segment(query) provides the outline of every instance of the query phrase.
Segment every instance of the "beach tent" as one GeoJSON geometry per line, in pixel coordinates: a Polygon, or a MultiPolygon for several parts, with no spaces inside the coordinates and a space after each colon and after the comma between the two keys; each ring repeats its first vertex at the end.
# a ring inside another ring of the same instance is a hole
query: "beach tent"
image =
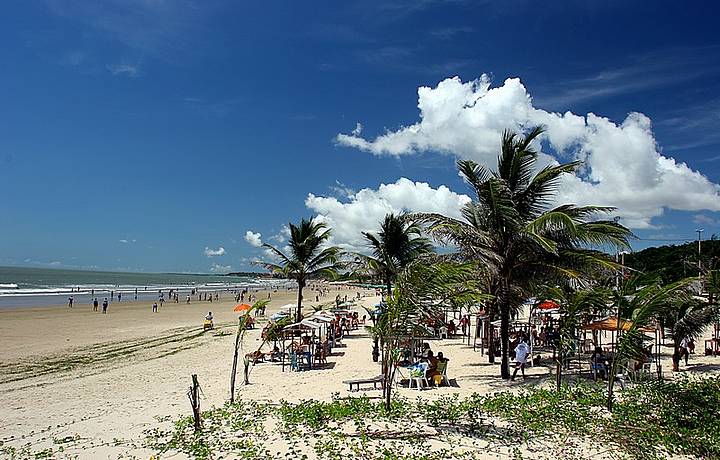
{"type": "MultiPolygon", "coordinates": [[[[620,319],[618,328],[618,316],[610,316],[608,317],[593,321],[586,325],[581,326],[580,329],[584,330],[603,331],[615,331],[619,329],[623,331],[628,331],[633,327],[633,322],[628,320],[620,319]]],[[[643,327],[638,329],[642,332],[648,332],[650,333],[655,332],[655,328],[643,327]]]]}

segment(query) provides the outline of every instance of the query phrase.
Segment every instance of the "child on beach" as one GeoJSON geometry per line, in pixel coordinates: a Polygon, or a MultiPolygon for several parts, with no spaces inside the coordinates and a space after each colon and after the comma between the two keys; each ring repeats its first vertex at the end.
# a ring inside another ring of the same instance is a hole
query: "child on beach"
{"type": "Polygon", "coordinates": [[[158,309],[158,305],[157,302],[154,302],[152,305],[152,311],[153,313],[157,313],[158,309]]]}

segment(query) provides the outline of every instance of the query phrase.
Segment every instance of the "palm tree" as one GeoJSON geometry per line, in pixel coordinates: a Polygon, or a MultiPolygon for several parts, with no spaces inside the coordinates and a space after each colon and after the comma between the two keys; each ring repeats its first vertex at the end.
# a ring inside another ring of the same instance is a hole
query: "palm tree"
{"type": "MultiPolygon", "coordinates": [[[[399,273],[417,258],[433,253],[432,246],[429,240],[421,235],[421,228],[405,214],[397,215],[389,212],[385,217],[380,226],[380,231],[376,234],[366,232],[362,233],[372,251],[372,255],[357,254],[356,261],[356,272],[369,274],[382,280],[386,288],[386,300],[392,296],[392,285],[399,273]]],[[[372,355],[374,361],[378,361],[379,355],[378,342],[379,338],[376,334],[374,337],[372,355]]],[[[373,319],[374,314],[370,314],[373,319]]]]}
{"type": "Polygon", "coordinates": [[[508,364],[509,324],[511,314],[520,308],[524,300],[532,295],[535,286],[546,283],[559,284],[571,278],[581,277],[591,269],[604,266],[615,268],[615,264],[600,249],[628,247],[629,230],[615,221],[592,219],[599,214],[611,212],[613,208],[567,204],[551,208],[562,175],[576,171],[580,162],[546,166],[535,172],[538,155],[531,145],[544,131],[538,126],[523,137],[507,131],[503,133],[497,171],[492,171],[469,160],[458,161],[459,172],[475,192],[475,199],[463,207],[461,220],[437,214],[421,214],[414,216],[428,226],[428,232],[442,242],[449,243],[458,248],[459,257],[480,262],[484,268],[480,275],[493,299],[486,308],[491,316],[499,314],[501,322],[502,378],[510,378],[508,364]]]}
{"type": "Polygon", "coordinates": [[[645,357],[645,332],[655,328],[656,322],[674,308],[677,300],[685,297],[685,289],[692,278],[684,279],[668,285],[662,284],[660,279],[649,276],[634,276],[624,283],[613,295],[612,307],[617,313],[617,345],[608,375],[608,387],[607,406],[608,410],[612,410],[614,400],[613,395],[614,384],[619,366],[628,359],[641,359],[645,357]],[[628,324],[627,329],[623,324],[628,324]]]}
{"type": "Polygon", "coordinates": [[[480,292],[477,282],[473,280],[474,268],[471,264],[458,264],[442,261],[438,262],[424,261],[409,264],[397,277],[393,293],[388,299],[386,308],[378,317],[374,325],[369,327],[370,332],[375,336],[380,338],[384,349],[382,366],[384,381],[384,400],[386,409],[390,410],[391,393],[396,365],[400,358],[400,347],[403,340],[428,334],[428,324],[441,314],[441,306],[445,301],[462,304],[471,303],[488,298],[480,292]]]}
{"type": "Polygon", "coordinates": [[[578,290],[571,287],[554,286],[546,288],[542,298],[552,299],[560,305],[561,317],[559,325],[560,340],[557,349],[556,374],[556,385],[559,392],[562,382],[562,370],[566,357],[571,353],[575,352],[577,330],[583,324],[588,322],[594,316],[607,310],[607,303],[610,297],[610,290],[600,285],[582,287],[578,290]]]}
{"type": "Polygon", "coordinates": [[[673,371],[679,371],[681,348],[681,344],[684,339],[697,339],[709,325],[713,324],[717,319],[720,312],[720,305],[700,301],[694,298],[686,291],[682,291],[674,300],[671,305],[662,315],[660,320],[663,326],[669,333],[673,341],[673,353],[672,357],[673,367],[673,371]]]}
{"type": "Polygon", "coordinates": [[[385,217],[377,234],[366,232],[362,233],[372,251],[372,256],[358,255],[359,261],[366,266],[369,272],[382,279],[387,290],[388,299],[392,294],[392,284],[399,272],[417,258],[433,252],[431,242],[426,238],[421,236],[421,228],[405,214],[396,215],[390,212],[385,217]]]}
{"type": "MultiPolygon", "coordinates": [[[[238,357],[243,348],[245,335],[249,324],[251,320],[251,313],[259,309],[264,309],[269,302],[269,300],[265,299],[256,302],[242,315],[239,318],[238,326],[234,348],[232,367],[230,381],[230,402],[233,403],[235,394],[235,385],[238,357]]],[[[246,355],[244,358],[244,384],[249,384],[250,360],[246,355]]]]}
{"type": "Polygon", "coordinates": [[[302,219],[299,225],[289,224],[290,232],[287,255],[282,251],[267,243],[263,245],[280,259],[280,263],[260,262],[259,264],[289,279],[296,280],[298,287],[296,321],[300,321],[302,317],[302,292],[309,278],[320,276],[334,276],[339,266],[340,248],[333,246],[326,246],[330,237],[331,232],[324,223],[302,219]]]}

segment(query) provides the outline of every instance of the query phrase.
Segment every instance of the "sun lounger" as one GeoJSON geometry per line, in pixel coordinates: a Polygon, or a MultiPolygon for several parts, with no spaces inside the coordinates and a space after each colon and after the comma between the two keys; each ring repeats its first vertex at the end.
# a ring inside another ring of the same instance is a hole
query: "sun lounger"
{"type": "Polygon", "coordinates": [[[380,375],[371,378],[361,379],[347,380],[342,382],[349,385],[349,391],[360,391],[360,385],[365,384],[373,384],[373,389],[378,389],[378,384],[380,384],[381,390],[384,386],[384,377],[380,375]],[[355,386],[356,390],[353,390],[353,386],[355,386]]]}

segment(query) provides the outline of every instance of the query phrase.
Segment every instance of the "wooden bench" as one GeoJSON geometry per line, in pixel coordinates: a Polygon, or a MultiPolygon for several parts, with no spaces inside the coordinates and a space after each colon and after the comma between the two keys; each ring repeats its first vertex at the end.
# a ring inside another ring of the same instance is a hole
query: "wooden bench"
{"type": "Polygon", "coordinates": [[[384,388],[384,379],[383,375],[379,375],[371,378],[361,379],[347,380],[342,382],[349,385],[349,391],[360,391],[360,384],[373,384],[373,389],[378,389],[377,385],[380,384],[380,389],[384,388]],[[357,387],[353,390],[353,386],[357,387]]]}

